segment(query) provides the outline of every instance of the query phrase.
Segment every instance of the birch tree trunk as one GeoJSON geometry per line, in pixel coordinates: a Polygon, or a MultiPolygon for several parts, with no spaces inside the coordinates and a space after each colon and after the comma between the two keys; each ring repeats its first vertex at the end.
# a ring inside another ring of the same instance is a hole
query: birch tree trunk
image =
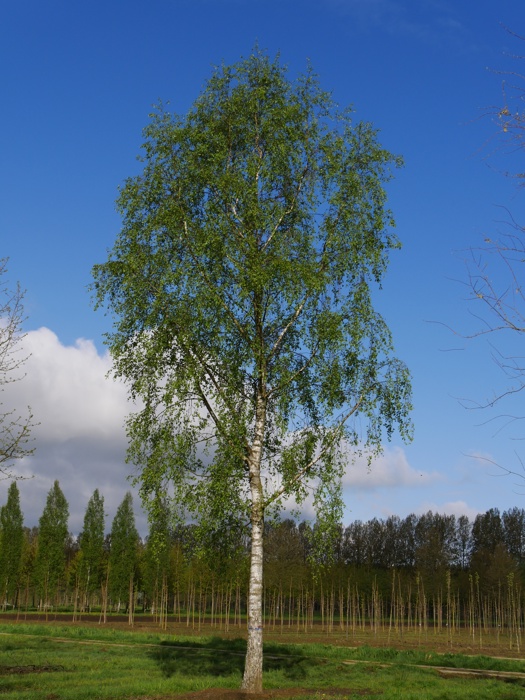
{"type": "Polygon", "coordinates": [[[241,688],[250,693],[262,693],[263,651],[263,621],[262,608],[263,586],[263,552],[264,518],[263,491],[260,472],[263,440],[265,425],[265,403],[261,392],[258,398],[255,436],[248,460],[249,467],[251,498],[251,544],[249,590],[248,599],[248,626],[247,649],[243,681],[241,688]]]}
{"type": "Polygon", "coordinates": [[[250,572],[248,604],[248,628],[247,649],[242,689],[249,692],[256,693],[262,692],[263,650],[263,630],[262,607],[263,577],[263,537],[264,521],[262,503],[253,503],[252,508],[251,537],[250,572]]]}

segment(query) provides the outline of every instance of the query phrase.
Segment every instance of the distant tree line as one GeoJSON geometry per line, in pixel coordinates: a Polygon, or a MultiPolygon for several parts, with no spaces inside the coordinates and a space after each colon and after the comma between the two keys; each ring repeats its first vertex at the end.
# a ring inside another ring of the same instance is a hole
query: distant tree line
{"type": "MultiPolygon", "coordinates": [[[[501,513],[496,507],[470,521],[467,517],[432,513],[358,521],[339,527],[331,547],[320,553],[313,546],[316,525],[288,519],[266,525],[267,543],[265,561],[264,600],[267,625],[311,625],[320,620],[325,625],[373,624],[375,619],[440,621],[439,624],[467,624],[475,619],[498,626],[506,613],[506,623],[522,627],[522,587],[525,579],[525,510],[515,507],[501,513]]],[[[96,489],[87,504],[82,531],[75,537],[68,530],[69,505],[56,480],[49,494],[37,528],[24,527],[17,482],[10,483],[6,503],[0,509],[0,603],[3,610],[68,610],[79,616],[93,610],[105,621],[109,612],[127,613],[131,625],[136,610],[149,611],[164,625],[169,614],[192,626],[208,623],[230,626],[245,624],[249,542],[241,537],[218,537],[204,548],[195,525],[172,527],[167,509],[161,503],[146,539],[137,533],[131,493],[124,495],[107,535],[103,496],[96,489]]]]}

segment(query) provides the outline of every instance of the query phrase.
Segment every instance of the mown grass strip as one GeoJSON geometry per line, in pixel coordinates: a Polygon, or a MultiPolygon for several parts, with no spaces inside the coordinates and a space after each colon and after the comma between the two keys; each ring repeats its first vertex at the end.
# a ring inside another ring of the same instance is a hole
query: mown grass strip
{"type": "MultiPolygon", "coordinates": [[[[113,634],[111,630],[96,630],[97,639],[89,639],[69,628],[63,637],[41,634],[17,634],[17,630],[0,637],[0,665],[12,669],[34,666],[34,673],[6,673],[0,677],[1,700],[34,700],[52,696],[65,700],[159,700],[168,696],[186,700],[191,692],[206,691],[208,700],[214,697],[221,700],[218,689],[234,691],[239,688],[243,665],[244,640],[222,640],[216,637],[192,639],[192,643],[162,635],[143,635],[143,642],[133,632],[113,634]]],[[[415,662],[423,653],[369,648],[334,648],[327,645],[283,645],[268,643],[266,649],[264,685],[267,692],[286,692],[286,698],[323,700],[334,695],[346,699],[375,695],[384,700],[505,700],[525,698],[525,689],[520,678],[514,678],[512,688],[501,679],[463,677],[441,678],[438,669],[428,665],[444,655],[432,655],[422,667],[415,662]]],[[[477,657],[461,657],[479,666],[486,662],[477,657]]],[[[447,661],[452,664],[452,654],[447,661]]]]}
{"type": "MultiPolygon", "coordinates": [[[[268,641],[265,645],[265,656],[270,659],[308,658],[322,660],[361,660],[367,662],[392,663],[426,667],[461,668],[525,673],[525,662],[507,658],[446,653],[441,654],[415,650],[397,650],[393,648],[378,648],[364,645],[360,647],[348,647],[314,644],[281,644],[268,641]]],[[[185,637],[176,639],[169,635],[145,635],[128,632],[109,630],[90,630],[92,638],[88,638],[85,632],[79,635],[77,629],[68,627],[45,628],[49,634],[43,634],[41,628],[34,632],[35,624],[25,628],[6,631],[0,626],[0,635],[7,636],[15,634],[23,636],[47,637],[62,643],[95,644],[109,644],[128,648],[137,647],[170,647],[182,650],[204,653],[223,653],[243,656],[245,652],[245,639],[227,640],[217,637],[185,637]]]]}

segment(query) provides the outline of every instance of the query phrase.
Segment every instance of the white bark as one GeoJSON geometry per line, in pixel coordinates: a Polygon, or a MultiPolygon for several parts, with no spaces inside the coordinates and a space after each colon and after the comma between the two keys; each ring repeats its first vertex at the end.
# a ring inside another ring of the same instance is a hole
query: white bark
{"type": "Polygon", "coordinates": [[[248,600],[248,626],[247,649],[242,689],[251,693],[262,693],[263,647],[263,623],[262,606],[263,584],[263,545],[264,521],[263,492],[260,471],[262,452],[262,446],[265,423],[265,409],[263,401],[259,399],[258,406],[255,436],[249,458],[249,466],[251,497],[251,545],[249,591],[248,600]]]}
{"type": "Polygon", "coordinates": [[[245,668],[242,686],[243,690],[256,693],[262,692],[263,637],[262,599],[263,585],[263,530],[264,524],[262,512],[260,514],[252,513],[251,552],[248,607],[248,636],[245,668]]]}

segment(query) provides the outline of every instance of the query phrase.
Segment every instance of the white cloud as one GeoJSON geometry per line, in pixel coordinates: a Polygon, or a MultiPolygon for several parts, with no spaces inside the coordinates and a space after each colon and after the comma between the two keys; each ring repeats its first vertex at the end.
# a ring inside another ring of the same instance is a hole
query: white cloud
{"type": "Polygon", "coordinates": [[[381,488],[404,487],[416,487],[429,485],[441,479],[441,475],[436,472],[429,473],[419,469],[414,469],[409,463],[404,450],[400,447],[395,446],[385,448],[382,454],[374,458],[369,467],[366,456],[357,457],[354,462],[349,464],[343,479],[343,487],[362,490],[369,490],[381,488]]]}
{"type": "MultiPolygon", "coordinates": [[[[409,463],[404,450],[398,446],[386,446],[382,455],[373,459],[369,468],[366,456],[361,456],[354,459],[349,447],[348,465],[342,481],[345,506],[343,519],[345,523],[358,519],[368,520],[373,517],[387,517],[394,514],[399,515],[407,509],[407,501],[414,500],[408,494],[419,488],[431,488],[445,479],[439,472],[427,472],[413,468],[409,463]]],[[[300,518],[311,520],[315,519],[312,494],[310,494],[298,509],[295,499],[291,498],[283,500],[284,516],[288,517],[299,510],[301,514],[300,518]]],[[[271,479],[272,488],[277,488],[281,481],[277,476],[271,479]]],[[[408,505],[409,512],[414,511],[414,506],[408,505]]]]}
{"type": "MultiPolygon", "coordinates": [[[[51,330],[42,328],[28,332],[24,340],[24,351],[30,355],[24,367],[26,374],[23,380],[6,386],[2,397],[5,407],[17,407],[21,412],[30,404],[37,425],[33,431],[35,453],[13,466],[17,474],[34,477],[19,483],[22,508],[27,526],[36,525],[44,507],[47,493],[57,478],[70,506],[70,530],[76,534],[81,530],[87,501],[97,487],[105,499],[108,531],[117,508],[130,486],[127,477],[132,467],[124,463],[127,443],[124,426],[125,417],[131,410],[125,386],[106,376],[112,365],[108,353],[99,354],[92,341],[80,339],[72,346],[64,346],[51,330]]],[[[145,519],[139,508],[139,500],[135,497],[135,507],[141,532],[146,533],[145,519]]]]}
{"type": "Polygon", "coordinates": [[[39,441],[63,441],[83,437],[106,438],[121,434],[125,416],[129,411],[126,390],[123,384],[108,378],[107,374],[111,367],[111,360],[108,353],[99,355],[92,341],[83,339],[77,340],[74,346],[63,346],[53,332],[45,327],[29,332],[24,340],[24,347],[30,355],[26,365],[27,375],[23,382],[12,385],[12,389],[16,391],[18,402],[30,404],[37,420],[41,423],[38,433],[39,441]]]}
{"type": "Polygon", "coordinates": [[[481,510],[469,506],[465,501],[459,500],[457,501],[451,501],[440,503],[427,501],[422,503],[416,508],[414,512],[419,515],[432,511],[432,512],[447,515],[453,515],[457,518],[462,515],[466,515],[472,522],[481,510]]]}

